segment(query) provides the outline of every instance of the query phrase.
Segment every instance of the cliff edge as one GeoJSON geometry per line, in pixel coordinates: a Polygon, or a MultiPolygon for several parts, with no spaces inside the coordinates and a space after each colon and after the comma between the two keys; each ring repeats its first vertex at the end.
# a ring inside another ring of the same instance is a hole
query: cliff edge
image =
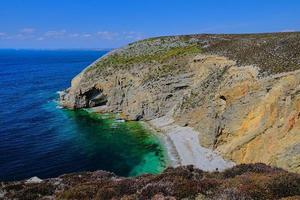
{"type": "Polygon", "coordinates": [[[172,117],[176,123],[182,126],[189,126],[198,131],[201,145],[217,150],[221,155],[238,163],[248,163],[261,162],[274,166],[281,167],[290,171],[300,173],[300,37],[300,33],[289,33],[252,34],[236,35],[195,35],[152,38],[136,42],[111,52],[98,60],[83,71],[72,80],[71,87],[61,94],[60,101],[63,106],[74,109],[92,107],[96,107],[105,112],[118,112],[123,117],[130,120],[151,120],[162,117],[171,112],[172,117]]]}

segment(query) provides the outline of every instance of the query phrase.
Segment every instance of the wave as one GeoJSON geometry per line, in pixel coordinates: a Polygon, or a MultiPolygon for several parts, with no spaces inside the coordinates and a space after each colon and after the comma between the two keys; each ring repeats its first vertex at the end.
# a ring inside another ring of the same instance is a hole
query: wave
{"type": "Polygon", "coordinates": [[[56,94],[61,95],[61,94],[65,94],[65,91],[57,91],[56,94]]]}

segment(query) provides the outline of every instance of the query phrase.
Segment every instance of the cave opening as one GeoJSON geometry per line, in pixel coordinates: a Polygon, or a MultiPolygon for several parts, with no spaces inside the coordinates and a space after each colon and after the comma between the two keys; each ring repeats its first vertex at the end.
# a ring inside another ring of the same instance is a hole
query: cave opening
{"type": "Polygon", "coordinates": [[[102,106],[106,105],[108,100],[107,101],[107,96],[104,94],[102,89],[100,89],[93,87],[93,88],[86,92],[85,94],[86,100],[87,98],[88,107],[91,107],[102,106]]]}
{"type": "Polygon", "coordinates": [[[226,97],[222,95],[220,97],[221,100],[226,101],[226,97]]]}

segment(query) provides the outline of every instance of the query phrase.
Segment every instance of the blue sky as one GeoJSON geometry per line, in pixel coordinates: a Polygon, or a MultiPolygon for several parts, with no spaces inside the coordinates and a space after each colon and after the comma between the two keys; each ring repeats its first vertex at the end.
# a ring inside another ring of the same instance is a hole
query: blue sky
{"type": "Polygon", "coordinates": [[[264,32],[300,31],[300,1],[295,0],[185,0],[0,0],[0,48],[110,48],[118,47],[133,41],[154,36],[201,33],[241,33],[264,32]]]}

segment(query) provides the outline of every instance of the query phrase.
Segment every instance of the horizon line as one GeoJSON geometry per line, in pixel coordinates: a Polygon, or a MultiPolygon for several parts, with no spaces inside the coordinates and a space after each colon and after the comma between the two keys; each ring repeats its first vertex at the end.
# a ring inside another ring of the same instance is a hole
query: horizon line
{"type": "Polygon", "coordinates": [[[0,46],[0,50],[13,50],[17,51],[22,50],[41,50],[50,51],[67,50],[72,50],[77,51],[75,50],[82,51],[99,51],[112,50],[116,48],[1,48],[0,46]]]}

